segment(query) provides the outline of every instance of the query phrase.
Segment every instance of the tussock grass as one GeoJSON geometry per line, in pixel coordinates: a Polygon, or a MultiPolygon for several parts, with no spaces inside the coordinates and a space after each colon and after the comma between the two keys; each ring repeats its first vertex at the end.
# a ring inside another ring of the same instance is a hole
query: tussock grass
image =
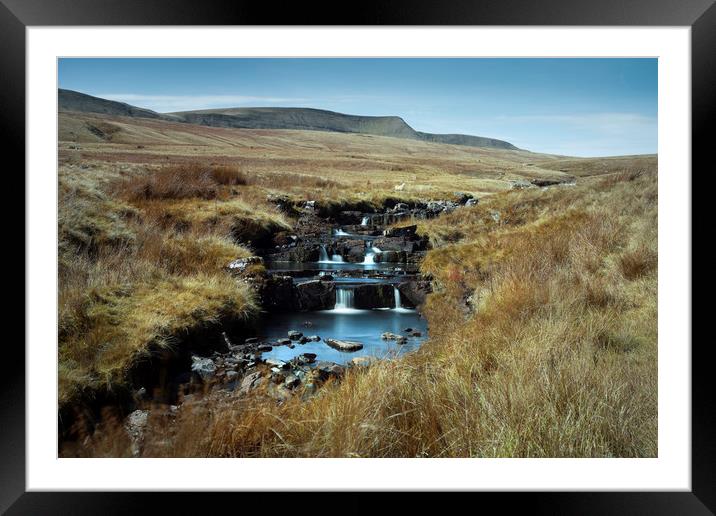
{"type": "MultiPolygon", "coordinates": [[[[170,346],[177,332],[228,313],[251,318],[253,304],[246,288],[214,268],[226,257],[250,252],[235,241],[247,242],[257,238],[236,236],[234,228],[290,223],[265,200],[270,192],[340,204],[363,201],[379,205],[395,193],[394,186],[406,181],[401,199],[447,198],[457,189],[481,195],[480,204],[417,225],[433,244],[421,268],[433,278],[435,292],[428,297],[425,309],[431,337],[416,353],[348,373],[342,382],[325,385],[317,395],[303,402],[298,396],[280,404],[259,392],[247,398],[211,397],[184,403],[173,425],[152,416],[144,456],[359,457],[652,457],[657,455],[657,192],[656,159],[588,160],[536,160],[535,155],[468,149],[359,136],[199,129],[177,124],[170,136],[161,123],[143,121],[122,130],[127,141],[135,130],[148,147],[140,152],[111,151],[87,141],[82,150],[104,162],[129,161],[150,165],[206,157],[210,167],[241,166],[246,183],[226,171],[178,186],[174,175],[157,182],[138,173],[133,195],[114,189],[119,174],[60,174],[60,235],[60,401],[67,401],[84,388],[120,382],[123,370],[152,343],[170,346]],[[563,170],[575,176],[609,175],[579,179],[579,186],[505,192],[509,179],[563,170]],[[545,169],[523,166],[527,160],[545,169]]],[[[105,425],[86,452],[94,456],[116,456],[130,453],[119,422],[105,425]]],[[[70,166],[72,154],[61,149],[61,156],[70,166]]]]}
{"type": "Polygon", "coordinates": [[[342,382],[325,386],[306,402],[297,397],[280,404],[258,393],[245,399],[210,398],[185,404],[175,425],[154,424],[151,434],[159,437],[146,447],[144,456],[355,457],[652,457],[657,455],[657,363],[656,174],[652,172],[630,180],[591,183],[581,187],[519,192],[495,196],[480,206],[459,210],[452,216],[421,223],[421,232],[442,240],[446,226],[458,224],[463,237],[430,252],[423,265],[424,272],[433,276],[436,292],[428,297],[425,310],[430,324],[430,340],[417,351],[397,360],[383,361],[363,370],[350,370],[342,382]],[[489,214],[492,209],[504,215],[498,223],[489,214]]]}
{"type": "MultiPolygon", "coordinates": [[[[159,222],[173,215],[156,204],[197,202],[195,216],[203,207],[206,178],[178,188],[176,169],[187,175],[191,169],[169,168],[160,173],[175,178],[158,180],[150,174],[132,176],[129,180],[121,180],[116,172],[61,170],[60,177],[59,257],[59,399],[61,404],[76,401],[80,395],[97,389],[123,385],[128,369],[151,350],[176,344],[177,337],[194,328],[206,327],[223,319],[248,319],[258,310],[248,285],[233,278],[223,269],[232,259],[251,255],[249,250],[237,244],[229,225],[209,224],[180,230],[159,222]],[[197,195],[199,199],[137,200],[132,192],[123,200],[116,190],[118,184],[147,185],[170,196],[197,195]],[[153,211],[145,209],[149,202],[153,204],[153,211]]],[[[234,170],[214,169],[220,171],[218,180],[212,179],[214,187],[239,184],[233,177],[234,170]]],[[[230,214],[234,225],[238,225],[235,207],[217,217],[230,214]]],[[[249,214],[249,207],[242,206],[241,214],[249,214]]]]}
{"type": "Polygon", "coordinates": [[[133,207],[108,195],[101,187],[98,180],[79,173],[61,173],[58,194],[58,231],[60,252],[88,251],[94,252],[103,247],[123,247],[133,245],[136,236],[128,220],[138,214],[133,207]]]}
{"type": "Polygon", "coordinates": [[[142,174],[134,175],[127,179],[115,183],[113,190],[115,194],[122,198],[132,201],[155,199],[189,199],[193,198],[214,199],[220,195],[220,186],[234,186],[247,185],[249,181],[246,175],[236,167],[224,166],[211,166],[192,163],[188,164],[165,166],[155,170],[149,170],[142,174]]]}

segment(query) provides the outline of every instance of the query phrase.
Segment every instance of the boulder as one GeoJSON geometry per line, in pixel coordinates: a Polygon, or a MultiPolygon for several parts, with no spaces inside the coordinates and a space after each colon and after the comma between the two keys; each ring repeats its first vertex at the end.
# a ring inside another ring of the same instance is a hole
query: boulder
{"type": "Polygon", "coordinates": [[[390,308],[395,305],[395,299],[393,287],[387,284],[366,284],[360,285],[353,289],[354,293],[354,308],[359,309],[390,308]]]}
{"type": "Polygon", "coordinates": [[[465,206],[468,207],[474,206],[478,204],[478,199],[473,198],[466,201],[465,206]]]}
{"type": "Polygon", "coordinates": [[[289,345],[291,344],[291,339],[289,338],[280,338],[276,340],[276,345],[280,346],[289,345]]]}
{"type": "Polygon", "coordinates": [[[359,342],[333,339],[324,339],[324,342],[329,346],[340,351],[349,352],[357,351],[363,348],[363,344],[359,342]]]}
{"type": "Polygon", "coordinates": [[[304,353],[300,355],[291,360],[297,365],[304,365],[314,363],[317,355],[313,353],[304,353]]]}
{"type": "Polygon", "coordinates": [[[408,307],[409,304],[416,307],[423,305],[428,294],[432,292],[432,287],[430,281],[424,280],[417,280],[400,283],[397,288],[400,292],[402,301],[404,306],[408,307]]]}
{"type": "Polygon", "coordinates": [[[290,374],[285,377],[284,384],[284,386],[289,389],[293,389],[298,386],[301,382],[300,378],[293,374],[290,374]]]}
{"type": "Polygon", "coordinates": [[[455,192],[454,194],[454,198],[455,202],[462,205],[466,204],[469,200],[473,199],[473,195],[468,193],[462,192],[455,192]]]}
{"type": "Polygon", "coordinates": [[[288,331],[288,338],[293,341],[297,341],[303,337],[303,333],[295,330],[292,330],[288,331]]]}
{"type": "Polygon", "coordinates": [[[145,410],[135,410],[128,416],[124,424],[124,427],[130,439],[132,456],[136,457],[140,456],[144,443],[145,432],[148,422],[149,411],[145,410]]]}
{"type": "Polygon", "coordinates": [[[262,258],[258,256],[252,256],[245,258],[241,258],[234,260],[228,264],[226,268],[232,273],[237,274],[243,273],[251,265],[263,265],[264,262],[262,258]]]}
{"type": "Polygon", "coordinates": [[[370,356],[363,356],[361,357],[355,357],[349,360],[346,364],[350,367],[357,367],[355,368],[363,367],[367,367],[371,365],[378,360],[376,357],[370,356]]]}
{"type": "Polygon", "coordinates": [[[412,237],[416,235],[417,225],[412,225],[408,226],[389,228],[384,231],[384,236],[391,237],[412,237]]]}
{"type": "Polygon", "coordinates": [[[528,188],[534,186],[533,184],[528,181],[520,179],[521,180],[516,180],[512,181],[512,189],[519,189],[528,188]]]}
{"type": "Polygon", "coordinates": [[[381,335],[382,340],[393,340],[397,342],[399,344],[404,344],[407,342],[407,338],[401,335],[396,334],[391,332],[386,332],[381,335]]]}
{"type": "Polygon", "coordinates": [[[191,356],[192,361],[191,370],[195,373],[204,381],[208,380],[214,376],[216,372],[216,366],[213,360],[209,358],[204,358],[197,356],[191,356]]]}
{"type": "Polygon", "coordinates": [[[331,362],[325,361],[321,361],[316,364],[314,371],[316,371],[319,379],[324,381],[330,378],[338,378],[342,377],[345,371],[343,367],[338,364],[331,362]]]}
{"type": "Polygon", "coordinates": [[[389,211],[382,214],[377,214],[370,216],[370,226],[385,226],[399,222],[410,218],[412,213],[411,211],[396,212],[389,211]]]}
{"type": "Polygon", "coordinates": [[[439,200],[441,201],[429,201],[426,207],[426,211],[433,216],[439,215],[443,213],[449,213],[455,210],[459,205],[458,203],[451,201],[439,200]]]}
{"type": "Polygon", "coordinates": [[[335,305],[336,300],[335,283],[331,282],[316,280],[312,280],[296,285],[295,289],[297,305],[298,310],[304,311],[325,310],[332,309],[335,305]]]}
{"type": "Polygon", "coordinates": [[[245,376],[241,382],[239,390],[240,394],[247,394],[251,391],[257,388],[262,384],[264,380],[261,372],[257,371],[245,376]]]}
{"type": "Polygon", "coordinates": [[[257,347],[257,351],[260,352],[268,352],[272,351],[272,346],[267,344],[261,344],[257,347]]]}
{"type": "Polygon", "coordinates": [[[265,361],[266,365],[267,365],[273,368],[276,368],[280,370],[282,369],[286,369],[290,367],[287,363],[281,360],[275,359],[268,359],[265,361]]]}
{"type": "Polygon", "coordinates": [[[365,256],[365,243],[363,240],[355,239],[340,240],[337,246],[338,253],[342,256],[344,260],[353,263],[358,263],[363,261],[365,256]]]}
{"type": "Polygon", "coordinates": [[[308,339],[311,341],[317,342],[321,340],[321,337],[317,335],[313,335],[308,337],[308,339]]]}

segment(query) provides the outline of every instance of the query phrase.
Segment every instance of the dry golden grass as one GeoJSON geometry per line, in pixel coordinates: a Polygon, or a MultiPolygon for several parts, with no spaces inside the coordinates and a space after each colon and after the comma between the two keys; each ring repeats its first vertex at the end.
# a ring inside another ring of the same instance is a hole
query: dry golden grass
{"type": "Polygon", "coordinates": [[[247,177],[237,168],[222,166],[207,166],[197,163],[174,166],[168,166],[139,175],[135,175],[127,180],[119,182],[114,185],[114,193],[121,197],[131,201],[154,199],[190,199],[194,198],[213,199],[219,195],[219,185],[247,185],[247,177]]]}
{"type": "MultiPolygon", "coordinates": [[[[280,404],[260,393],[244,399],[217,396],[184,405],[173,425],[161,418],[152,419],[144,456],[435,457],[648,457],[657,455],[657,196],[656,159],[628,158],[601,163],[512,152],[444,146],[387,138],[294,131],[241,131],[144,121],[116,120],[111,144],[83,134],[75,118],[63,116],[83,150],[73,151],[61,146],[60,261],[60,397],[67,401],[81,388],[119,380],[122,369],[151,342],[169,342],[176,331],[228,312],[249,317],[253,307],[249,294],[217,269],[227,257],[249,252],[236,244],[231,228],[289,224],[265,198],[275,192],[301,199],[377,202],[395,194],[394,185],[407,182],[400,198],[445,198],[457,189],[484,195],[478,205],[419,225],[419,232],[428,235],[434,247],[421,266],[434,280],[435,290],[425,306],[431,337],[416,353],[349,372],[341,383],[327,385],[306,402],[297,397],[280,404]],[[197,188],[190,198],[113,197],[108,186],[123,175],[132,178],[169,163],[189,165],[198,161],[217,166],[241,167],[246,183],[214,178],[217,195],[207,200],[197,188]],[[560,166],[574,175],[610,174],[602,178],[581,178],[578,186],[509,191],[509,179],[561,175],[560,166]],[[88,163],[93,168],[77,173],[71,164],[88,163]]],[[[112,438],[112,425],[105,425],[105,433],[96,435],[93,446],[76,453],[107,457],[128,454],[125,440],[112,438]]],[[[242,243],[259,233],[250,230],[238,235],[242,243]]]]}
{"type": "Polygon", "coordinates": [[[343,196],[395,195],[394,186],[407,183],[401,195],[428,198],[445,198],[458,189],[477,194],[492,193],[509,189],[512,179],[569,176],[550,165],[552,157],[530,152],[436,144],[412,140],[359,134],[346,134],[315,131],[229,129],[153,120],[62,112],[59,117],[60,160],[102,164],[111,166],[137,164],[156,166],[189,166],[198,162],[210,167],[228,167],[241,169],[250,185],[263,190],[273,190],[305,199],[316,195],[334,198],[336,194],[343,196]],[[119,129],[113,133],[111,142],[103,141],[85,128],[93,123],[109,121],[119,129]],[[79,144],[80,150],[71,149],[79,144]]]}
{"type": "MultiPolygon", "coordinates": [[[[190,329],[215,324],[222,318],[249,318],[257,310],[252,293],[247,286],[228,275],[223,269],[232,259],[251,255],[247,249],[238,245],[227,228],[223,233],[218,226],[201,231],[187,230],[180,232],[157,222],[157,209],[152,213],[142,208],[142,202],[123,200],[112,194],[120,183],[140,184],[143,178],[139,173],[128,181],[120,179],[117,173],[94,170],[78,170],[62,168],[60,174],[59,262],[59,397],[61,403],[76,401],[80,394],[100,388],[122,385],[126,371],[151,348],[171,345],[175,337],[190,329]]],[[[155,191],[170,192],[170,198],[177,192],[175,179],[155,191]]],[[[198,196],[206,192],[190,181],[186,191],[198,196]]],[[[217,188],[238,183],[223,176],[222,182],[215,181],[217,188]]],[[[173,202],[205,202],[200,197],[173,202]]],[[[175,175],[176,169],[170,168],[166,173],[175,175]]],[[[147,184],[160,185],[151,178],[147,184]]],[[[189,175],[185,168],[180,174],[189,175]]]]}
{"type": "MultiPolygon", "coordinates": [[[[460,240],[430,252],[422,268],[434,277],[437,291],[429,297],[426,312],[430,326],[430,340],[414,353],[397,360],[379,362],[366,370],[351,370],[341,383],[324,385],[318,395],[304,402],[298,396],[280,405],[259,393],[249,398],[210,398],[185,405],[173,426],[156,421],[149,435],[162,436],[145,448],[144,456],[355,457],[654,457],[657,453],[656,175],[652,172],[630,181],[593,183],[578,187],[509,193],[449,217],[425,223],[421,229],[431,236],[444,234],[444,226],[462,220],[460,240]],[[488,215],[492,210],[511,215],[497,222],[488,215]]],[[[111,443],[97,443],[97,453],[104,454],[111,443]]]]}

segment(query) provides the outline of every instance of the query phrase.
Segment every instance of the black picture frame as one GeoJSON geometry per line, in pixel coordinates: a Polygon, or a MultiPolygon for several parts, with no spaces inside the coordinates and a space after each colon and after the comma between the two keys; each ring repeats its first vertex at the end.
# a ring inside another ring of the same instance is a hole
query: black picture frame
{"type": "MultiPolygon", "coordinates": [[[[716,7],[713,0],[507,0],[436,2],[421,0],[403,0],[327,6],[302,2],[276,4],[264,2],[200,0],[0,0],[0,126],[5,155],[15,157],[16,170],[25,170],[25,30],[28,26],[103,25],[538,25],[691,26],[692,55],[692,169],[703,168],[706,174],[711,144],[706,132],[716,107],[716,7]]],[[[160,502],[163,512],[188,513],[226,503],[235,504],[231,497],[241,496],[242,503],[266,501],[266,495],[147,493],[25,493],[25,355],[20,346],[4,346],[3,361],[14,366],[2,368],[0,399],[0,510],[12,514],[127,514],[160,502]]],[[[480,503],[489,500],[500,504],[501,512],[523,506],[536,513],[565,514],[714,514],[716,510],[716,437],[714,391],[709,378],[713,366],[708,357],[708,340],[692,346],[692,492],[480,493],[480,503]]],[[[359,494],[342,495],[341,506],[352,510],[371,509],[359,494]]],[[[293,505],[301,507],[304,495],[293,494],[293,505]]],[[[25,192],[23,180],[15,173],[19,191],[25,192]]],[[[422,495],[412,494],[410,499],[422,503],[422,495]]],[[[673,343],[687,347],[691,342],[673,343]]]]}

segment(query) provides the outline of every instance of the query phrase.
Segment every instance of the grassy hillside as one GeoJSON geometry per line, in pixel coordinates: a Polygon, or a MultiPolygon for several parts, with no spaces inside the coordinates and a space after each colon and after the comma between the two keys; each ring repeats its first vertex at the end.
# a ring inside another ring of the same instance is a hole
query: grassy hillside
{"type": "Polygon", "coordinates": [[[58,89],[58,107],[60,112],[70,111],[71,112],[87,112],[108,115],[112,115],[149,118],[161,118],[161,115],[153,111],[137,107],[127,104],[95,97],[71,90],[58,89]]]}
{"type": "MultiPolygon", "coordinates": [[[[159,416],[150,422],[152,438],[144,452],[145,456],[352,457],[654,457],[657,453],[657,171],[636,168],[573,187],[518,191],[495,195],[475,207],[464,208],[443,219],[422,223],[420,230],[437,245],[423,264],[423,271],[433,276],[437,291],[428,298],[427,313],[431,339],[416,352],[401,358],[350,371],[341,383],[325,386],[319,395],[303,402],[298,396],[280,404],[258,392],[248,398],[216,397],[185,403],[172,426],[159,416]]],[[[94,454],[127,454],[126,441],[119,433],[95,440],[94,454]]]]}
{"type": "MultiPolygon", "coordinates": [[[[377,202],[388,197],[441,199],[463,190],[480,197],[480,204],[419,225],[419,230],[434,244],[422,265],[422,272],[433,277],[435,289],[426,306],[431,338],[417,353],[350,372],[340,384],[329,385],[308,401],[294,399],[280,405],[260,393],[242,400],[215,398],[184,404],[174,426],[151,420],[154,438],[146,447],[146,456],[656,456],[657,180],[655,157],[575,159],[508,150],[447,145],[407,139],[310,131],[229,129],[131,117],[61,113],[59,119],[59,319],[60,403],[67,403],[94,389],[121,387],[125,373],[152,348],[171,347],[187,332],[227,318],[250,321],[257,311],[250,289],[222,269],[231,259],[252,254],[251,244],[264,233],[290,227],[291,222],[268,199],[269,194],[336,202],[359,199],[377,202]],[[513,180],[576,177],[578,185],[512,190],[513,180]],[[103,138],[88,126],[102,128],[103,138]]],[[[122,436],[102,434],[90,449],[94,455],[127,454],[122,436]]]]}
{"type": "Polygon", "coordinates": [[[324,131],[347,133],[359,133],[408,138],[417,138],[417,133],[401,118],[393,116],[362,116],[348,115],[324,110],[301,108],[233,108],[229,109],[204,110],[172,113],[188,122],[218,127],[227,127],[253,129],[290,129],[324,131]]]}
{"type": "MultiPolygon", "coordinates": [[[[188,163],[198,160],[221,165],[238,166],[249,176],[276,178],[277,174],[326,179],[335,182],[335,191],[326,192],[331,195],[358,192],[392,191],[397,184],[406,183],[404,191],[420,195],[435,196],[451,194],[458,188],[477,193],[501,191],[511,188],[513,180],[537,178],[567,178],[571,175],[554,169],[548,163],[551,156],[522,151],[437,144],[415,140],[358,134],[286,130],[249,130],[209,127],[167,121],[73,113],[60,113],[59,120],[60,141],[59,150],[61,162],[110,164],[130,167],[142,164],[188,163]],[[106,136],[100,138],[94,128],[100,128],[106,136]]],[[[296,194],[303,191],[296,186],[296,194]]]]}
{"type": "MultiPolygon", "coordinates": [[[[59,400],[61,405],[98,390],[120,388],[130,367],[148,356],[150,350],[169,347],[187,331],[211,326],[221,320],[248,319],[257,309],[247,285],[235,281],[222,269],[233,259],[251,254],[231,236],[233,226],[255,228],[288,226],[278,214],[269,213],[234,202],[226,202],[209,223],[187,207],[181,214],[188,219],[177,231],[177,221],[167,217],[177,202],[186,202],[169,183],[156,181],[153,174],[125,178],[114,170],[61,166],[59,176],[59,400]],[[156,194],[150,201],[132,193],[138,190],[145,191],[150,181],[156,194]]],[[[204,185],[182,179],[183,193],[200,203],[204,185]]],[[[196,170],[173,168],[163,172],[179,179],[198,175],[196,170]]]]}
{"type": "Polygon", "coordinates": [[[517,150],[512,144],[501,140],[476,136],[453,134],[434,134],[417,132],[398,116],[363,116],[344,114],[320,109],[281,107],[235,108],[210,109],[159,114],[152,111],[67,90],[59,89],[59,112],[67,111],[170,120],[213,127],[228,128],[319,131],[345,133],[355,133],[421,140],[459,145],[517,150]]]}

